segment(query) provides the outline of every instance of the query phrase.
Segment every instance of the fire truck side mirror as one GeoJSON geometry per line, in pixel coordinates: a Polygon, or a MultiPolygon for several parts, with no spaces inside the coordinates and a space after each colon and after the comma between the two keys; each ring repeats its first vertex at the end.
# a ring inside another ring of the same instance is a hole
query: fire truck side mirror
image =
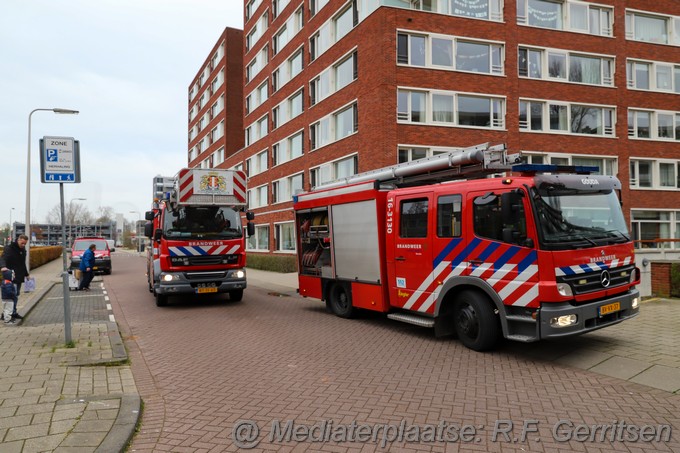
{"type": "Polygon", "coordinates": [[[149,238],[151,238],[153,233],[153,224],[151,223],[145,223],[144,228],[144,235],[149,238]]]}
{"type": "Polygon", "coordinates": [[[255,226],[252,222],[248,222],[246,226],[247,232],[248,237],[251,237],[255,235],[255,226]]]}
{"type": "Polygon", "coordinates": [[[159,228],[153,232],[153,240],[157,242],[158,241],[161,239],[163,230],[159,228]]]}
{"type": "Polygon", "coordinates": [[[252,211],[248,211],[247,213],[246,211],[246,218],[249,222],[250,221],[254,220],[255,216],[255,215],[252,211]]]}
{"type": "Polygon", "coordinates": [[[149,221],[153,221],[154,219],[154,212],[152,211],[146,211],[145,214],[145,220],[149,221]]]}

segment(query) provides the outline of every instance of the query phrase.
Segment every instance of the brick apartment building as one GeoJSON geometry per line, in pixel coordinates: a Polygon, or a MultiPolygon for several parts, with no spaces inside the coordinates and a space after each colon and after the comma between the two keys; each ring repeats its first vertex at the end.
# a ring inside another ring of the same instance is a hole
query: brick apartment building
{"type": "Polygon", "coordinates": [[[243,147],[243,114],[242,110],[243,96],[243,31],[227,27],[221,35],[189,87],[188,134],[188,165],[192,167],[211,168],[220,166],[224,161],[226,156],[232,156],[243,147]]]}
{"type": "MultiPolygon", "coordinates": [[[[204,118],[207,104],[197,108],[202,75],[207,83],[215,72],[203,68],[190,87],[189,122],[189,165],[246,169],[249,176],[249,206],[256,214],[257,234],[249,239],[248,249],[257,253],[293,253],[295,247],[291,196],[299,189],[308,189],[320,182],[484,142],[507,143],[510,150],[522,152],[528,162],[597,165],[604,174],[617,175],[624,184],[621,199],[635,239],[680,238],[680,4],[679,0],[603,0],[596,2],[564,0],[253,0],[246,2],[241,63],[217,59],[216,68],[226,68],[227,83],[216,92],[236,90],[235,81],[243,74],[243,99],[228,108],[242,113],[243,129],[226,124],[223,155],[214,145],[197,146],[215,124],[215,119],[197,127],[204,118]]],[[[208,67],[226,41],[229,54],[234,54],[236,30],[226,30],[204,66],[208,67]]],[[[680,249],[680,244],[638,243],[639,247],[680,249]]]]}

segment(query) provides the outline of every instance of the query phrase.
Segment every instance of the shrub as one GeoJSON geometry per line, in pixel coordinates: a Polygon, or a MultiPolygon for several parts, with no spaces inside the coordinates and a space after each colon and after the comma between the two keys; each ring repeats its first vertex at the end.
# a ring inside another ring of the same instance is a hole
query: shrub
{"type": "Polygon", "coordinates": [[[680,297],[680,263],[671,263],[670,281],[670,297],[680,297]]]}
{"type": "Polygon", "coordinates": [[[247,254],[247,267],[250,268],[282,273],[286,273],[297,272],[297,260],[296,256],[273,255],[255,254],[247,254]]]}
{"type": "Polygon", "coordinates": [[[31,247],[30,252],[30,268],[34,269],[55,259],[61,258],[62,254],[62,246],[46,246],[44,247],[31,247]]]}

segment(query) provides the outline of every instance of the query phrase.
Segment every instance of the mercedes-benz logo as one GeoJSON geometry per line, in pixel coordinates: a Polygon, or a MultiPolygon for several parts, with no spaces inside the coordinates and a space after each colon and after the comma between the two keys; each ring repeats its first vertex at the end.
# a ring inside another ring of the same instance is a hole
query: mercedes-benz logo
{"type": "Polygon", "coordinates": [[[601,274],[601,283],[603,287],[607,287],[609,286],[611,282],[611,278],[610,273],[606,270],[604,270],[601,274]]]}

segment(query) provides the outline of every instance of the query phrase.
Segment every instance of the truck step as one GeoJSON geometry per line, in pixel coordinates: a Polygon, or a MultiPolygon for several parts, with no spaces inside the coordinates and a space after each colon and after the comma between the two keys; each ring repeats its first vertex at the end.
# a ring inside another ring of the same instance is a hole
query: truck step
{"type": "Polygon", "coordinates": [[[507,339],[515,341],[527,343],[534,342],[538,341],[538,339],[534,336],[515,334],[510,334],[512,335],[507,335],[507,339]]]}
{"type": "Polygon", "coordinates": [[[530,316],[520,315],[506,315],[506,319],[509,321],[518,322],[535,323],[538,321],[530,316]]]}
{"type": "Polygon", "coordinates": [[[422,327],[426,327],[430,328],[434,327],[435,322],[434,319],[416,315],[407,313],[391,313],[386,316],[390,319],[407,323],[422,327]]]}

